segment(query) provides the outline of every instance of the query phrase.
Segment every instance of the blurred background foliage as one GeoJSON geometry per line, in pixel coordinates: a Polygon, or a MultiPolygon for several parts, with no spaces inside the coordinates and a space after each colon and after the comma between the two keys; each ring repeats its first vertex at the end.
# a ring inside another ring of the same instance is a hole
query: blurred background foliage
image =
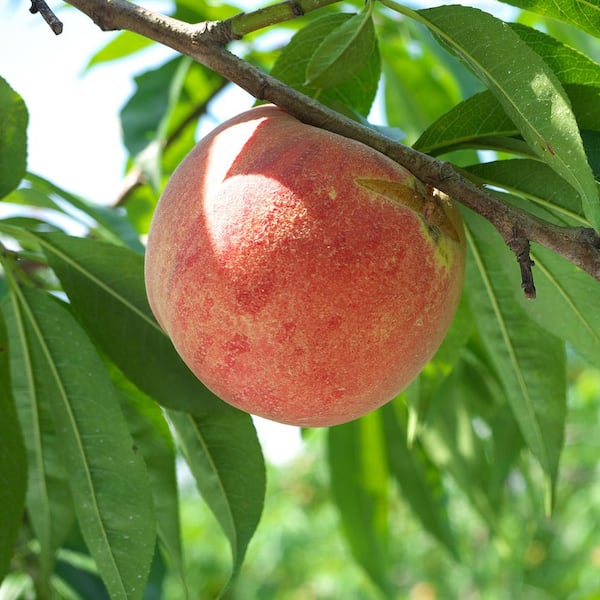
{"type": "MultiPolygon", "coordinates": [[[[468,600],[561,599],[594,600],[600,596],[600,471],[598,459],[600,451],[600,372],[585,365],[577,356],[571,356],[569,370],[569,420],[557,492],[557,504],[551,519],[544,517],[540,480],[523,478],[530,468],[513,470],[504,488],[505,498],[493,531],[450,475],[443,476],[447,492],[447,505],[459,554],[455,559],[428,534],[395,487],[389,489],[389,575],[396,591],[390,597],[414,600],[439,600],[457,598],[468,600]]],[[[281,465],[269,464],[264,516],[249,549],[246,562],[233,589],[225,597],[231,600],[321,600],[337,598],[352,600],[381,600],[382,593],[352,558],[335,504],[331,502],[327,457],[326,430],[306,430],[300,454],[281,465]]],[[[192,480],[181,486],[182,517],[188,586],[202,598],[212,597],[228,577],[229,563],[228,548],[210,511],[199,500],[192,480]]],[[[166,598],[178,598],[180,583],[175,573],[168,573],[163,587],[166,598]]],[[[532,462],[525,454],[519,461],[532,462]]],[[[354,528],[361,531],[361,523],[357,521],[354,528]]]]}

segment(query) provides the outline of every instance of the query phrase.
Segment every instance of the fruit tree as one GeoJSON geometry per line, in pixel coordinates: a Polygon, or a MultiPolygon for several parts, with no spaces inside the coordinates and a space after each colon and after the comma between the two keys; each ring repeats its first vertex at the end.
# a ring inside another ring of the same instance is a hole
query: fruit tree
{"type": "MultiPolygon", "coordinates": [[[[0,75],[0,598],[564,598],[595,598],[600,594],[600,521],[597,435],[600,419],[600,2],[509,0],[459,4],[387,0],[291,0],[255,6],[210,1],[31,0],[30,17],[61,35],[73,13],[86,16],[85,27],[105,31],[106,43],[88,60],[87,69],[111,69],[126,58],[147,57],[119,117],[126,156],[121,193],[98,204],[28,167],[28,99],[0,75]],[[278,467],[277,450],[264,457],[264,418],[299,428],[302,448],[292,461],[278,467]],[[258,105],[219,124],[211,116],[232,90],[242,91],[258,105]]],[[[77,146],[102,174],[103,156],[83,134],[77,146]]]]}

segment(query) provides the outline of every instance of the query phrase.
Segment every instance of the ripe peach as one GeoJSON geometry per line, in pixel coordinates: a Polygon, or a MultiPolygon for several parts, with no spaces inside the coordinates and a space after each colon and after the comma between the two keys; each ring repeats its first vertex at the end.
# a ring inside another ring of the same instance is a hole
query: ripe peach
{"type": "Polygon", "coordinates": [[[409,172],[368,146],[304,124],[270,104],[246,112],[224,123],[198,143],[173,174],[157,206],[147,243],[146,284],[151,309],[185,362],[201,381],[222,399],[247,412],[281,422],[305,426],[326,426],[353,420],[390,400],[414,379],[439,346],[455,312],[463,283],[465,243],[461,217],[449,200],[420,183],[409,172]]]}

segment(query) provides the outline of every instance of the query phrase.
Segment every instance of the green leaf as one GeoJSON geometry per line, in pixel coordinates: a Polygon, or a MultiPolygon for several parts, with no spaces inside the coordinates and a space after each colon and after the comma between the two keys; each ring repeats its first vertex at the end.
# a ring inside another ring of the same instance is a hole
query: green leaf
{"type": "Polygon", "coordinates": [[[0,478],[0,532],[0,583],[8,571],[16,542],[21,527],[21,523],[25,506],[25,499],[27,484],[27,457],[20,425],[11,391],[11,386],[9,370],[9,351],[7,331],[0,311],[0,415],[0,478]]]}
{"type": "Polygon", "coordinates": [[[600,202],[593,174],[587,161],[577,123],[568,98],[557,77],[540,56],[535,52],[512,30],[504,23],[481,10],[459,6],[445,6],[418,11],[419,18],[461,57],[482,80],[499,101],[509,118],[513,121],[532,150],[576,189],[581,196],[586,216],[595,228],[600,230],[600,202]]]}
{"type": "Polygon", "coordinates": [[[209,505],[222,524],[228,536],[232,533],[231,525],[223,518],[221,500],[226,501],[225,509],[235,514],[244,512],[245,518],[235,531],[234,567],[238,568],[243,557],[250,524],[257,522],[262,510],[265,485],[264,462],[251,417],[218,399],[189,371],[152,315],[145,293],[142,257],[122,247],[80,238],[72,238],[59,233],[37,236],[73,305],[88,329],[106,353],[135,385],[166,407],[193,414],[186,418],[203,441],[205,454],[214,458],[215,464],[210,480],[200,483],[201,489],[221,484],[213,479],[216,473],[227,482],[226,494],[210,494],[209,505]],[[246,470],[252,477],[251,483],[239,478],[246,470]],[[248,489],[238,488],[236,482],[229,482],[230,477],[242,483],[248,489]]]}
{"type": "MultiPolygon", "coordinates": [[[[475,95],[461,103],[434,122],[421,136],[414,145],[415,148],[430,154],[437,155],[462,148],[489,148],[501,150],[511,153],[534,156],[533,152],[525,143],[515,139],[519,132],[516,126],[506,114],[501,105],[491,93],[486,91],[475,95]]],[[[600,88],[574,84],[569,84],[565,86],[580,127],[591,129],[600,127],[600,88]]]]}
{"type": "Polygon", "coordinates": [[[314,51],[306,67],[306,79],[304,83],[306,87],[322,89],[334,87],[351,79],[363,69],[368,63],[376,45],[376,36],[369,5],[359,13],[352,16],[329,33],[324,38],[314,51]]]}
{"type": "Polygon", "coordinates": [[[123,31],[114,37],[103,47],[92,55],[85,69],[89,69],[96,65],[113,61],[130,56],[147,48],[154,43],[152,40],[130,31],[123,31]]]}
{"type": "Polygon", "coordinates": [[[468,172],[476,181],[501,188],[522,198],[518,203],[520,207],[541,217],[561,225],[589,227],[589,223],[581,213],[581,205],[579,196],[576,191],[544,163],[530,159],[515,159],[511,160],[492,161],[478,164],[467,167],[468,172]]]}
{"type": "Polygon", "coordinates": [[[231,547],[233,563],[231,580],[237,575],[242,564],[248,544],[258,524],[262,511],[265,482],[264,463],[254,431],[241,427],[246,422],[243,414],[200,417],[175,411],[169,411],[169,417],[176,431],[183,453],[196,481],[200,493],[211,509],[229,541],[231,547]],[[239,439],[242,434],[246,439],[239,439]]]}
{"type": "Polygon", "coordinates": [[[195,124],[199,109],[204,108],[209,99],[223,86],[223,78],[187,57],[178,57],[157,68],[146,72],[135,78],[136,90],[121,111],[121,121],[125,146],[156,189],[160,189],[163,174],[162,155],[169,140],[169,136],[182,126],[195,124]]]}
{"type": "Polygon", "coordinates": [[[504,406],[497,407],[499,386],[490,384],[490,378],[485,366],[462,353],[462,358],[439,389],[430,417],[418,436],[431,458],[443,472],[450,473],[492,530],[497,530],[502,486],[508,473],[507,464],[510,468],[523,442],[510,445],[505,441],[515,439],[514,431],[517,427],[515,420],[504,420],[504,429],[499,430],[487,443],[476,434],[473,423],[478,414],[473,408],[471,399],[478,398],[487,403],[486,423],[496,422],[498,414],[505,415],[504,406]]]}
{"type": "Polygon", "coordinates": [[[514,298],[518,283],[518,269],[513,261],[512,278],[507,277],[504,263],[510,255],[496,231],[488,222],[470,212],[464,211],[470,253],[467,272],[468,298],[484,346],[499,376],[526,443],[539,462],[547,478],[546,509],[550,510],[557,476],[559,459],[563,444],[566,413],[566,375],[564,343],[530,320],[514,298]]]}
{"type": "Polygon", "coordinates": [[[449,376],[460,357],[461,353],[471,334],[473,321],[468,305],[463,296],[457,309],[451,325],[440,346],[431,360],[427,363],[414,384],[414,394],[407,390],[406,399],[409,409],[409,421],[407,439],[411,445],[419,427],[425,420],[430,409],[433,398],[436,392],[445,379],[449,376]]]}
{"type": "Polygon", "coordinates": [[[316,19],[295,34],[279,55],[271,71],[273,77],[311,97],[318,97],[319,101],[337,110],[352,110],[366,117],[370,110],[376,94],[381,71],[380,58],[377,44],[369,57],[369,62],[349,80],[332,88],[320,89],[305,87],[306,71],[314,50],[327,35],[351,19],[352,15],[342,13],[325,15],[316,19]]]}
{"type": "Polygon", "coordinates": [[[65,463],[68,469],[70,486],[81,531],[101,573],[112,598],[142,598],[154,550],[156,530],[148,478],[142,458],[134,452],[132,440],[120,410],[113,386],[94,347],[67,309],[43,292],[33,289],[12,287],[16,300],[13,309],[31,365],[31,370],[39,397],[50,404],[55,428],[60,434],[65,463]]]}
{"type": "Polygon", "coordinates": [[[380,413],[376,411],[352,422],[330,428],[328,435],[328,454],[332,493],[341,516],[344,533],[349,543],[353,555],[372,580],[387,596],[392,590],[388,574],[389,559],[388,544],[388,476],[385,452],[382,442],[381,419],[380,413]]]}
{"type": "Polygon", "coordinates": [[[405,134],[405,143],[413,143],[431,123],[460,102],[463,96],[457,80],[466,76],[477,82],[479,90],[482,84],[457,59],[442,51],[428,31],[421,27],[417,27],[413,21],[405,19],[399,22],[386,20],[378,24],[379,44],[385,60],[383,65],[384,71],[385,112],[389,125],[400,128],[405,134]]]}
{"type": "Polygon", "coordinates": [[[382,407],[381,414],[390,471],[393,475],[405,499],[426,530],[445,546],[452,556],[457,557],[457,550],[445,506],[445,494],[441,478],[441,473],[426,454],[420,443],[416,439],[410,449],[407,444],[407,414],[401,397],[382,407]]]}
{"type": "Polygon", "coordinates": [[[90,230],[94,236],[115,243],[124,244],[139,253],[143,253],[144,248],[140,241],[137,233],[127,218],[124,209],[116,209],[102,206],[88,201],[59,187],[50,181],[36,174],[28,173],[23,186],[9,194],[6,200],[12,203],[28,207],[36,207],[49,209],[70,217],[79,226],[90,230]]]}
{"type": "Polygon", "coordinates": [[[240,411],[221,401],[200,382],[185,365],[152,315],[145,292],[143,257],[123,247],[84,238],[70,237],[60,233],[36,235],[73,306],[87,328],[105,352],[134,384],[165,407],[201,415],[236,414],[240,411]]]}
{"type": "Polygon", "coordinates": [[[593,86],[600,86],[600,65],[580,51],[537,29],[518,23],[511,23],[510,28],[531,48],[538,54],[551,69],[562,84],[579,84],[593,86]]]}
{"type": "Polygon", "coordinates": [[[570,343],[572,347],[590,362],[600,368],[600,312],[598,308],[598,299],[600,295],[600,284],[580,269],[561,257],[541,247],[537,247],[531,254],[535,263],[534,272],[537,295],[536,302],[529,302],[522,299],[520,293],[518,297],[526,314],[540,326],[570,343]]]}
{"type": "Polygon", "coordinates": [[[109,373],[119,392],[120,405],[134,441],[136,452],[140,452],[146,465],[150,481],[157,524],[157,534],[169,562],[179,575],[187,597],[181,542],[179,519],[178,491],[176,473],[175,447],[169,426],[159,406],[122,375],[114,365],[110,365],[109,373]]]}
{"type": "Polygon", "coordinates": [[[38,386],[19,306],[14,296],[9,296],[2,302],[10,343],[10,355],[11,383],[16,406],[24,437],[28,459],[28,476],[27,505],[28,517],[40,547],[40,587],[47,590],[54,565],[56,552],[67,536],[74,520],[74,509],[61,447],[62,441],[55,431],[49,399],[38,386]]]}
{"type": "Polygon", "coordinates": [[[567,23],[594,35],[600,38],[600,5],[594,0],[560,0],[560,2],[553,0],[500,0],[504,2],[520,8],[538,13],[567,23]]]}
{"type": "Polygon", "coordinates": [[[0,121],[0,199],[17,187],[25,173],[27,158],[27,136],[28,114],[26,106],[22,99],[8,84],[4,79],[0,76],[0,113],[2,117],[0,121]]]}
{"type": "Polygon", "coordinates": [[[181,76],[189,67],[190,61],[184,57],[179,57],[169,61],[157,68],[145,72],[134,79],[136,87],[135,91],[123,108],[120,114],[124,144],[131,156],[136,156],[146,149],[150,143],[157,139],[164,117],[172,106],[174,99],[172,95],[173,80],[177,75],[181,76]]]}

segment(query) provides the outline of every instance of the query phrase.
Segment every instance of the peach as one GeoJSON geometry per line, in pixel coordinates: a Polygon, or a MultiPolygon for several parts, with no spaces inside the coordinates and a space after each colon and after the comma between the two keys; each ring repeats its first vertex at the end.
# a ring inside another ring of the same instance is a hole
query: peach
{"type": "Polygon", "coordinates": [[[215,395],[243,410],[275,421],[303,426],[328,426],[353,420],[391,400],[415,378],[440,345],[459,301],[464,277],[465,241],[461,218],[450,200],[416,180],[408,171],[376,151],[360,143],[305,124],[272,105],[252,109],[224,123],[197,144],[172,175],[157,206],[148,238],[145,271],[148,298],[155,316],[190,369],[215,395]]]}

